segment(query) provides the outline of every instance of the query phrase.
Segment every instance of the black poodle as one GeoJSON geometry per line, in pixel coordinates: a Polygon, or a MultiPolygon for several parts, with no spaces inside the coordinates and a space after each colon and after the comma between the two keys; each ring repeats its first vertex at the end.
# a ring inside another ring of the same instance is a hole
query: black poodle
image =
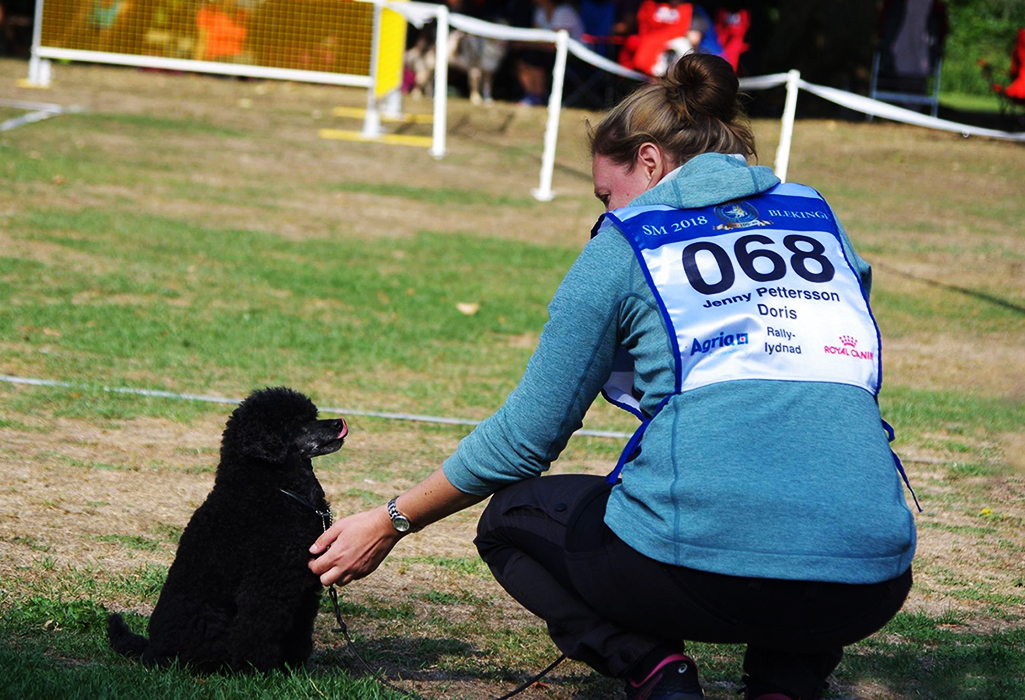
{"type": "Polygon", "coordinates": [[[188,523],[148,627],[149,639],[132,633],[120,615],[110,615],[107,631],[112,647],[121,654],[139,657],[146,664],[162,665],[176,659],[199,672],[268,670],[303,664],[312,652],[312,630],[323,586],[307,566],[310,556],[308,549],[329,523],[329,504],[312,469],[311,458],[339,450],[349,430],[342,419],[317,420],[318,409],[306,396],[287,387],[256,390],[234,410],[224,429],[214,487],[188,523]]]}

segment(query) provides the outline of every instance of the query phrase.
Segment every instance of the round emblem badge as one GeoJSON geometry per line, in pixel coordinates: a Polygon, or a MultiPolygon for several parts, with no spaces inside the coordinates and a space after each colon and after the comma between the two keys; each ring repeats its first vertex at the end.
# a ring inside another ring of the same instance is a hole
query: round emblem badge
{"type": "Polygon", "coordinates": [[[740,225],[758,222],[759,214],[756,208],[748,202],[741,201],[724,204],[715,207],[714,212],[721,220],[729,224],[735,224],[740,225]]]}

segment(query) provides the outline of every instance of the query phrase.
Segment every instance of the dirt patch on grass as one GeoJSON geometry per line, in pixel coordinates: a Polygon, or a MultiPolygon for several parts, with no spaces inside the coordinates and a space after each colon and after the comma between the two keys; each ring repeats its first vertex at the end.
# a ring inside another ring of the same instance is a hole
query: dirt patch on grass
{"type": "Polygon", "coordinates": [[[989,396],[1001,396],[1020,401],[1025,395],[1025,349],[1018,334],[987,334],[984,352],[965,352],[965,339],[961,333],[932,333],[917,333],[913,336],[884,339],[884,371],[888,379],[905,386],[942,391],[947,391],[954,388],[973,390],[989,396]]]}
{"type": "Polygon", "coordinates": [[[37,240],[27,241],[19,238],[0,227],[0,250],[4,250],[4,255],[25,260],[32,260],[50,265],[65,266],[69,269],[84,270],[96,274],[107,274],[117,270],[116,266],[108,259],[82,252],[72,250],[60,244],[37,240]]]}
{"type": "Polygon", "coordinates": [[[1015,470],[1018,474],[1025,474],[1025,433],[1003,433],[999,435],[999,439],[1003,447],[1002,452],[1008,462],[1015,470]]]}
{"type": "MultiPolygon", "coordinates": [[[[139,419],[122,424],[95,425],[79,420],[46,421],[39,433],[0,428],[0,444],[6,454],[22,454],[22,460],[5,462],[3,469],[8,488],[0,493],[0,539],[7,544],[26,539],[34,544],[20,551],[13,549],[0,566],[20,566],[48,558],[64,566],[99,565],[115,570],[144,561],[168,561],[174,550],[173,543],[163,543],[158,552],[126,552],[117,539],[100,539],[112,536],[153,537],[152,528],[159,525],[182,527],[209,490],[213,480],[210,429],[186,426],[165,420],[139,419]]],[[[18,416],[27,425],[39,425],[39,417],[18,416]]]]}
{"type": "MultiPolygon", "coordinates": [[[[0,570],[48,557],[69,567],[86,562],[114,569],[136,566],[141,559],[169,564],[174,552],[174,542],[165,542],[156,552],[127,556],[118,541],[98,539],[106,536],[154,538],[154,527],[183,528],[212,486],[224,416],[203,416],[187,425],[164,419],[145,418],[97,423],[75,419],[47,419],[38,414],[8,416],[19,428],[0,428],[0,449],[5,456],[0,466],[7,488],[0,492],[0,542],[6,543],[10,556],[0,558],[0,570]]],[[[358,418],[343,456],[318,459],[319,476],[337,515],[347,515],[370,505],[363,500],[384,502],[436,466],[443,451],[453,449],[458,436],[387,430],[383,432],[361,431],[358,418]],[[354,488],[368,495],[355,499],[344,494],[354,488]],[[410,456],[400,462],[394,458],[402,454],[410,456]]],[[[476,557],[471,543],[476,514],[471,512],[451,518],[402,544],[403,557],[476,557]]]]}

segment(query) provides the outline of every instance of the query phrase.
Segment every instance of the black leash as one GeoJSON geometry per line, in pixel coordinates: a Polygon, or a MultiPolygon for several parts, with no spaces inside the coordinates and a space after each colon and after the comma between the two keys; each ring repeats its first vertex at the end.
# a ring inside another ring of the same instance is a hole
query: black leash
{"type": "MultiPolygon", "coordinates": [[[[376,671],[359,653],[354,642],[348,632],[347,625],[342,617],[336,587],[333,583],[327,590],[332,603],[334,616],[338,625],[333,631],[342,635],[346,643],[346,647],[367,671],[378,683],[403,695],[418,700],[426,700],[421,696],[417,695],[393,683],[376,671]]],[[[540,672],[511,691],[492,700],[507,700],[527,689],[549,673],[567,658],[561,654],[556,660],[540,672]]],[[[284,494],[318,515],[321,519],[324,532],[328,529],[333,521],[330,511],[321,511],[308,501],[294,492],[283,489],[278,489],[284,494]]]]}
{"type": "Polygon", "coordinates": [[[323,511],[319,510],[310,502],[296,493],[283,489],[279,489],[280,492],[291,498],[306,508],[312,511],[321,518],[323,530],[326,531],[332,523],[333,519],[330,511],[323,511]]]}

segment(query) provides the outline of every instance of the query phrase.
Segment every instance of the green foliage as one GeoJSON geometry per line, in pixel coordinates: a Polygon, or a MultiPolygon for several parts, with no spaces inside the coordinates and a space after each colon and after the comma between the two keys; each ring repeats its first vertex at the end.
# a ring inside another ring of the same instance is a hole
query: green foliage
{"type": "Polygon", "coordinates": [[[154,564],[148,564],[143,567],[118,575],[111,588],[131,600],[144,600],[155,604],[167,576],[168,567],[154,564]]]}
{"type": "MultiPolygon", "coordinates": [[[[52,641],[21,635],[12,636],[11,630],[0,627],[0,632],[8,641],[0,647],[0,667],[3,671],[0,695],[4,700],[96,700],[137,700],[141,698],[161,698],[180,700],[322,700],[326,698],[358,698],[362,700],[396,700],[402,696],[384,689],[369,677],[356,679],[339,672],[313,673],[298,669],[291,673],[273,672],[269,674],[197,676],[177,666],[167,669],[149,669],[137,663],[121,659],[108,650],[99,662],[70,664],[54,656],[52,641]]],[[[83,639],[64,640],[66,650],[83,653],[83,639]]]]}
{"type": "MultiPolygon", "coordinates": [[[[367,600],[366,604],[354,603],[347,601],[340,594],[339,608],[343,618],[354,616],[377,620],[408,620],[415,617],[413,604],[407,600],[398,605],[394,605],[374,599],[367,600]]],[[[333,613],[333,607],[330,599],[325,595],[321,600],[320,606],[322,611],[333,613]]]]}
{"type": "Polygon", "coordinates": [[[883,632],[847,650],[840,674],[846,680],[873,682],[907,697],[938,698],[945,700],[1015,700],[1025,696],[1025,654],[1020,653],[1025,646],[1025,629],[1020,628],[983,634],[972,633],[963,628],[960,616],[953,612],[932,616],[922,613],[900,612],[883,632]]]}
{"type": "Polygon", "coordinates": [[[79,599],[64,601],[36,595],[30,597],[3,615],[3,620],[7,623],[29,628],[60,629],[83,632],[99,632],[106,629],[107,612],[92,600],[79,599]]]}
{"type": "Polygon", "coordinates": [[[983,78],[976,60],[983,59],[988,61],[994,66],[994,80],[1007,84],[1006,74],[1018,27],[1025,27],[1025,4],[1019,0],[949,0],[950,32],[947,42],[941,81],[941,91],[981,95],[990,94],[990,87],[983,78]]]}
{"type": "Polygon", "coordinates": [[[484,605],[485,601],[480,597],[475,595],[469,591],[464,590],[457,593],[450,593],[431,590],[413,594],[412,597],[424,601],[433,605],[448,606],[473,604],[478,605],[484,605]]]}

